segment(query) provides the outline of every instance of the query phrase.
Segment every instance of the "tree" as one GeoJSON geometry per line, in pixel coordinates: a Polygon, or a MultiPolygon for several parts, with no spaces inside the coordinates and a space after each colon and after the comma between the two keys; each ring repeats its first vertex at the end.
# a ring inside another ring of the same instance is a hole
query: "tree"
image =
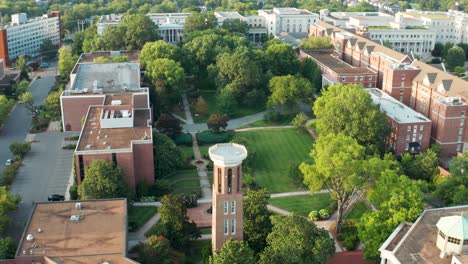
{"type": "Polygon", "coordinates": [[[147,238],[141,250],[140,256],[140,260],[142,264],[152,264],[157,258],[157,262],[163,264],[168,264],[172,263],[170,252],[170,242],[162,236],[151,235],[147,238]]]}
{"type": "Polygon", "coordinates": [[[268,235],[267,240],[268,245],[261,254],[259,263],[302,263],[306,264],[325,263],[335,254],[335,247],[334,242],[329,236],[328,232],[322,228],[318,228],[315,224],[299,216],[292,215],[290,216],[271,216],[273,227],[272,232],[268,235]]]}
{"type": "Polygon", "coordinates": [[[314,103],[313,110],[318,120],[316,122],[319,135],[325,135],[330,133],[335,134],[343,133],[356,139],[359,144],[367,147],[368,152],[378,152],[383,153],[385,149],[385,142],[390,132],[389,123],[385,113],[380,111],[379,107],[373,103],[369,94],[359,85],[351,85],[338,84],[329,86],[327,90],[322,90],[322,95],[314,103]]]}
{"type": "Polygon", "coordinates": [[[303,101],[307,99],[312,97],[315,91],[313,86],[307,79],[297,76],[288,75],[286,76],[277,76],[272,78],[269,83],[271,94],[268,100],[268,106],[285,105],[292,109],[298,101],[303,101]]]}
{"type": "Polygon", "coordinates": [[[158,28],[151,19],[151,18],[145,15],[141,14],[126,14],[123,18],[119,26],[125,27],[125,45],[128,50],[141,50],[146,42],[154,41],[158,39],[158,28]]]}
{"type": "Polygon", "coordinates": [[[8,99],[5,95],[0,95],[0,126],[6,120],[9,114],[11,109],[14,104],[14,100],[12,100],[8,99]]]}
{"type": "Polygon", "coordinates": [[[448,51],[453,47],[454,47],[454,44],[450,42],[449,42],[445,43],[445,44],[442,51],[442,58],[445,59],[446,59],[447,55],[448,55],[448,51]]]}
{"type": "Polygon", "coordinates": [[[267,206],[270,196],[265,188],[257,190],[248,190],[243,201],[243,221],[244,219],[243,227],[244,239],[257,255],[259,253],[266,247],[266,239],[272,228],[270,217],[271,215],[270,211],[268,211],[267,206]]]}
{"type": "Polygon", "coordinates": [[[191,13],[191,15],[186,18],[184,25],[183,31],[186,36],[193,32],[216,28],[217,24],[217,20],[215,16],[213,14],[209,13],[191,13]]]}
{"type": "Polygon", "coordinates": [[[418,179],[424,180],[429,182],[434,179],[439,173],[438,164],[439,166],[439,157],[438,153],[431,148],[429,148],[425,152],[418,154],[414,159],[411,154],[407,153],[402,155],[401,164],[403,174],[407,175],[409,178],[417,180],[418,179]]]}
{"type": "Polygon", "coordinates": [[[377,207],[377,211],[364,214],[358,226],[358,233],[359,237],[364,244],[364,252],[366,258],[376,260],[380,257],[380,253],[378,250],[381,245],[401,222],[407,221],[412,222],[417,219],[424,208],[423,197],[422,193],[416,183],[403,175],[399,175],[395,170],[387,170],[381,173],[380,177],[375,186],[369,193],[368,199],[377,207]]]}
{"type": "Polygon", "coordinates": [[[176,170],[182,163],[182,158],[180,150],[174,143],[170,138],[163,134],[159,133],[153,133],[153,146],[155,174],[155,178],[162,178],[168,175],[176,170]]]}
{"type": "Polygon", "coordinates": [[[450,177],[447,177],[437,184],[435,193],[437,197],[444,201],[448,205],[459,205],[468,204],[468,152],[464,151],[463,154],[453,158],[450,164],[450,177]]]}
{"type": "Polygon", "coordinates": [[[181,52],[179,48],[162,40],[159,40],[154,42],[147,42],[143,47],[139,56],[139,60],[142,67],[146,66],[148,62],[163,58],[170,59],[178,62],[181,58],[181,52]]]}
{"type": "Polygon", "coordinates": [[[27,91],[28,91],[30,85],[29,81],[25,80],[22,80],[16,85],[15,90],[15,94],[16,96],[20,96],[27,91]]]}
{"type": "Polygon", "coordinates": [[[73,35],[72,50],[73,55],[80,55],[82,52],[83,54],[83,44],[85,37],[85,32],[75,32],[74,37],[73,35]]]}
{"type": "Polygon", "coordinates": [[[296,74],[299,69],[299,62],[298,57],[292,46],[288,44],[278,43],[274,43],[269,45],[265,51],[265,58],[267,65],[268,69],[270,70],[272,74],[276,76],[281,75],[296,74]]]}
{"type": "Polygon", "coordinates": [[[124,197],[126,196],[127,190],[123,178],[122,170],[111,161],[97,159],[92,161],[85,171],[85,177],[78,188],[78,192],[82,200],[89,199],[100,199],[124,197]]]}
{"type": "Polygon", "coordinates": [[[212,114],[207,122],[207,125],[210,130],[215,133],[219,133],[222,130],[226,129],[226,128],[228,125],[228,121],[229,119],[227,115],[212,114]]]}
{"type": "Polygon", "coordinates": [[[84,33],[84,37],[82,47],[82,51],[88,53],[86,52],[91,52],[97,50],[98,50],[98,46],[99,38],[97,34],[97,29],[96,25],[92,25],[86,29],[84,33]]]}
{"type": "Polygon", "coordinates": [[[208,113],[208,105],[205,99],[201,96],[200,95],[197,99],[195,106],[195,109],[197,113],[204,115],[208,113]]]}
{"type": "Polygon", "coordinates": [[[183,249],[187,244],[189,240],[198,238],[200,235],[195,223],[193,221],[189,221],[187,214],[187,210],[181,197],[176,195],[166,195],[161,200],[161,206],[159,209],[160,219],[155,228],[155,234],[163,236],[169,240],[172,247],[176,249],[183,249]]]}
{"type": "MultiPolygon", "coordinates": [[[[179,99],[183,88],[185,83],[185,76],[184,69],[176,62],[170,59],[162,58],[147,62],[146,67],[146,74],[152,81],[155,85],[157,90],[158,95],[163,98],[167,98],[164,103],[169,104],[179,99]]],[[[160,97],[159,100],[163,100],[160,97]]]]}
{"type": "Polygon", "coordinates": [[[48,39],[44,39],[39,48],[41,56],[46,59],[50,59],[55,57],[57,53],[58,50],[58,46],[53,44],[52,40],[47,38],[48,39]]]}
{"type": "Polygon", "coordinates": [[[453,71],[456,66],[464,66],[465,58],[465,54],[463,50],[463,49],[458,46],[451,47],[448,51],[446,59],[447,68],[452,71],[453,71]]]}
{"type": "Polygon", "coordinates": [[[6,186],[2,186],[1,188],[0,186],[0,197],[2,197],[2,199],[0,199],[0,233],[2,233],[10,226],[11,222],[11,218],[9,214],[10,212],[14,211],[17,207],[17,206],[21,199],[19,195],[14,196],[9,192],[7,187],[6,186]]]}
{"type": "Polygon", "coordinates": [[[15,243],[11,237],[3,237],[5,238],[0,238],[0,259],[15,259],[16,247],[15,243]]]}
{"type": "Polygon", "coordinates": [[[256,263],[255,261],[254,252],[249,247],[247,243],[243,241],[235,241],[230,239],[226,241],[221,249],[214,257],[214,264],[252,264],[256,263]]]}
{"type": "Polygon", "coordinates": [[[291,122],[292,125],[298,128],[302,127],[306,124],[307,120],[307,117],[302,113],[301,113],[296,114],[296,115],[291,122]]]}
{"type": "Polygon", "coordinates": [[[300,44],[299,45],[300,48],[306,50],[314,50],[325,49],[329,49],[333,48],[333,46],[329,37],[309,37],[309,38],[301,40],[300,44]]]}
{"type": "Polygon", "coordinates": [[[31,150],[31,142],[21,142],[17,141],[15,142],[14,142],[9,145],[10,152],[15,156],[19,156],[22,160],[26,154],[31,150]]]}
{"type": "Polygon", "coordinates": [[[72,55],[72,50],[70,46],[67,46],[60,48],[59,52],[58,69],[60,73],[60,75],[67,76],[70,74],[76,63],[77,59],[76,57],[72,55]]]}
{"type": "Polygon", "coordinates": [[[160,132],[172,138],[181,132],[182,128],[179,120],[170,114],[161,114],[160,118],[158,120],[155,124],[155,126],[158,130],[160,132]]]}
{"type": "Polygon", "coordinates": [[[441,42],[436,42],[434,48],[431,53],[433,55],[431,56],[437,57],[441,57],[442,55],[442,53],[444,48],[444,44],[440,43],[441,42]]]}
{"type": "Polygon", "coordinates": [[[316,89],[317,90],[321,90],[322,84],[322,77],[320,69],[315,61],[310,58],[306,58],[302,61],[301,65],[301,69],[300,72],[303,77],[309,80],[316,89]]]}
{"type": "Polygon", "coordinates": [[[249,32],[249,28],[250,28],[248,23],[239,19],[225,19],[223,23],[222,28],[228,30],[229,32],[236,33],[243,36],[247,36],[249,32]]]}
{"type": "Polygon", "coordinates": [[[60,97],[63,90],[61,88],[59,91],[51,92],[46,99],[45,98],[44,105],[45,109],[47,118],[51,119],[52,120],[58,120],[60,119],[61,111],[60,97]]]}
{"type": "Polygon", "coordinates": [[[23,80],[25,80],[24,79],[29,81],[29,76],[28,74],[30,70],[29,66],[25,63],[27,63],[27,59],[25,55],[21,55],[16,62],[15,67],[16,65],[16,69],[20,71],[20,79],[23,80]]]}
{"type": "Polygon", "coordinates": [[[98,41],[98,45],[101,50],[121,50],[125,47],[126,29],[126,28],[120,25],[115,25],[117,26],[109,26],[105,28],[101,36],[98,41]]]}
{"type": "Polygon", "coordinates": [[[300,169],[304,175],[304,181],[312,193],[324,189],[328,189],[333,200],[337,201],[338,207],[337,225],[336,226],[337,233],[341,232],[343,214],[346,210],[352,198],[357,192],[363,188],[367,179],[362,174],[365,155],[365,148],[358,144],[356,140],[343,134],[329,134],[327,135],[321,135],[316,142],[310,155],[315,162],[312,164],[301,163],[300,169]]]}

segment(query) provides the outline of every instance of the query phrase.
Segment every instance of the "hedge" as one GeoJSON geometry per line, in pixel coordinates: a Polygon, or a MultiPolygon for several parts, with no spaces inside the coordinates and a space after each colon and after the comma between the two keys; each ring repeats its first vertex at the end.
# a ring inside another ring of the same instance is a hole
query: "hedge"
{"type": "Polygon", "coordinates": [[[187,133],[180,133],[175,136],[173,140],[176,145],[186,145],[191,146],[192,144],[192,138],[191,134],[187,133]]]}
{"type": "Polygon", "coordinates": [[[203,131],[205,132],[197,133],[197,140],[200,145],[206,144],[210,144],[223,143],[228,142],[234,137],[235,133],[234,131],[227,131],[219,133],[215,133],[208,131],[203,131]]]}

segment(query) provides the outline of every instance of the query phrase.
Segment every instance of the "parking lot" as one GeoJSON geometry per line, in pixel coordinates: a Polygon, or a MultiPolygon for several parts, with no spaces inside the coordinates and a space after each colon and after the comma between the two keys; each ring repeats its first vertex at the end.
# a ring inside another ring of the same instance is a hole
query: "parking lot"
{"type": "Polygon", "coordinates": [[[11,188],[12,194],[21,194],[22,200],[18,208],[13,214],[13,225],[7,233],[17,240],[20,238],[32,208],[33,202],[40,202],[47,201],[48,194],[58,194],[65,195],[66,189],[70,178],[70,174],[72,166],[72,160],[73,150],[67,150],[61,149],[61,147],[65,134],[60,132],[50,132],[33,135],[33,138],[28,138],[28,140],[33,140],[32,149],[26,156],[24,160],[24,164],[20,169],[18,174],[11,188]]]}

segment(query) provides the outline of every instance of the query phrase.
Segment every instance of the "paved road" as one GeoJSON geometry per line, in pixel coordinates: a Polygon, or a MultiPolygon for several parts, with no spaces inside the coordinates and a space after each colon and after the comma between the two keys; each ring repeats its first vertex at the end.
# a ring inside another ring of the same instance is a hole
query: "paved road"
{"type": "Polygon", "coordinates": [[[21,167],[17,176],[11,187],[12,194],[21,194],[22,200],[17,210],[12,213],[13,225],[7,232],[10,235],[17,241],[23,232],[24,226],[28,219],[34,202],[40,202],[47,201],[47,195],[55,193],[65,195],[72,165],[72,160],[73,150],[62,150],[61,147],[63,140],[65,134],[60,132],[53,132],[49,133],[36,134],[34,137],[35,142],[32,144],[32,148],[23,161],[24,165],[21,167]]]}
{"type": "MultiPolygon", "coordinates": [[[[23,141],[28,133],[31,125],[31,115],[30,113],[23,104],[17,104],[10,116],[10,118],[5,122],[4,126],[0,131],[0,170],[3,171],[6,160],[12,157],[9,149],[9,145],[15,141],[23,141]]],[[[54,82],[54,76],[45,76],[45,77],[35,80],[30,87],[30,91],[36,104],[43,102],[54,82]]]]}

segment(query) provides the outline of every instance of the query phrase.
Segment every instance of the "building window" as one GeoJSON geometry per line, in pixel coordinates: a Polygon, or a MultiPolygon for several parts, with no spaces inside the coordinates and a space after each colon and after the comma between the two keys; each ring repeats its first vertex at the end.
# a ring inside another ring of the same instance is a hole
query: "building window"
{"type": "Polygon", "coordinates": [[[464,117],[465,115],[465,111],[461,111],[461,117],[464,117]]]}
{"type": "Polygon", "coordinates": [[[360,81],[363,81],[364,77],[362,76],[360,76],[360,81]]]}
{"type": "Polygon", "coordinates": [[[464,126],[464,119],[461,119],[460,122],[460,126],[464,126]]]}
{"type": "Polygon", "coordinates": [[[342,82],[346,81],[346,78],[344,77],[342,77],[342,82]]]}
{"type": "Polygon", "coordinates": [[[448,242],[450,243],[457,244],[459,245],[461,240],[456,238],[450,237],[448,237],[448,242]]]}
{"type": "Polygon", "coordinates": [[[462,136],[458,136],[457,142],[462,142],[462,136]]]}
{"type": "Polygon", "coordinates": [[[424,127],[423,125],[420,125],[420,131],[423,131],[424,127]]]}
{"type": "Polygon", "coordinates": [[[229,205],[228,201],[224,201],[224,215],[227,215],[228,213],[228,205],[229,205]]]}
{"type": "Polygon", "coordinates": [[[407,130],[408,132],[411,131],[411,126],[407,126],[407,130]]]}
{"type": "Polygon", "coordinates": [[[112,161],[114,166],[117,166],[117,160],[116,153],[112,153],[112,161]]]}
{"type": "Polygon", "coordinates": [[[232,183],[232,169],[228,169],[228,174],[227,178],[228,182],[228,193],[231,193],[232,183]]]}
{"type": "Polygon", "coordinates": [[[401,87],[404,87],[405,86],[403,81],[402,83],[401,81],[401,87]]]}
{"type": "Polygon", "coordinates": [[[458,134],[461,135],[463,134],[463,128],[459,128],[458,134]]]}
{"type": "Polygon", "coordinates": [[[423,136],[423,134],[419,134],[419,140],[422,140],[423,136]]]}
{"type": "Polygon", "coordinates": [[[409,148],[409,144],[407,143],[405,143],[405,150],[406,152],[409,148]]]}
{"type": "Polygon", "coordinates": [[[354,79],[354,81],[357,81],[358,80],[358,76],[355,76],[354,79]]]}
{"type": "Polygon", "coordinates": [[[409,141],[410,137],[410,135],[406,135],[406,141],[409,141]]]}
{"type": "Polygon", "coordinates": [[[228,225],[228,221],[226,218],[224,221],[224,235],[228,235],[228,230],[229,232],[228,225]]]}
{"type": "Polygon", "coordinates": [[[371,81],[372,80],[372,76],[369,76],[368,80],[371,81]]]}
{"type": "Polygon", "coordinates": [[[235,219],[231,219],[231,233],[233,236],[236,232],[235,233],[236,229],[236,221],[235,219]]]}
{"type": "Polygon", "coordinates": [[[217,176],[218,180],[218,193],[222,192],[221,191],[221,169],[219,168],[218,168],[217,172],[218,171],[217,175],[218,177],[217,176]]]}
{"type": "Polygon", "coordinates": [[[236,208],[236,201],[231,201],[231,214],[235,214],[236,208]]]}
{"type": "Polygon", "coordinates": [[[439,231],[439,235],[444,239],[445,239],[445,234],[441,231],[439,231]]]}
{"type": "Polygon", "coordinates": [[[461,151],[461,145],[459,144],[457,145],[456,146],[456,151],[459,152],[461,151]]]}

